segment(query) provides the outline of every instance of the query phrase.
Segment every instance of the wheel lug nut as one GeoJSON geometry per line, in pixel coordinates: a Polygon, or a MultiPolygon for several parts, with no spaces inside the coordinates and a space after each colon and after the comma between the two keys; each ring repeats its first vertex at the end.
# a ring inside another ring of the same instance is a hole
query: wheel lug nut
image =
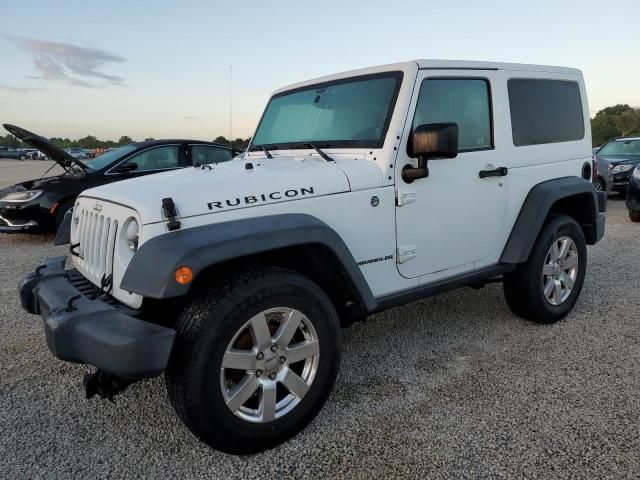
{"type": "Polygon", "coordinates": [[[263,372],[261,371],[263,370],[257,370],[255,374],[257,378],[261,377],[263,372]]]}
{"type": "Polygon", "coordinates": [[[271,373],[269,376],[270,379],[273,380],[276,378],[276,374],[275,373],[271,373]]]}
{"type": "Polygon", "coordinates": [[[274,352],[276,352],[278,350],[278,346],[275,344],[274,343],[271,347],[271,351],[274,352]]]}
{"type": "Polygon", "coordinates": [[[264,354],[261,352],[257,354],[257,359],[259,360],[263,360],[264,358],[264,354]]]}
{"type": "Polygon", "coordinates": [[[286,358],[283,356],[281,356],[279,360],[280,364],[284,364],[286,362],[286,358]]]}

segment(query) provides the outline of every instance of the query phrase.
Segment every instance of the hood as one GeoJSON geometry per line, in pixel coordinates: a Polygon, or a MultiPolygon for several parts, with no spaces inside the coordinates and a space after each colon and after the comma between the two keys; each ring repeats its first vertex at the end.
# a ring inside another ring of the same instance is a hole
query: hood
{"type": "Polygon", "coordinates": [[[35,148],[47,156],[55,161],[61,166],[66,169],[73,163],[79,166],[84,170],[88,169],[86,165],[63,150],[52,144],[44,138],[15,125],[7,124],[3,124],[4,128],[19,139],[35,148]]]}
{"type": "Polygon", "coordinates": [[[595,155],[599,160],[603,160],[614,165],[633,163],[636,163],[640,161],[640,155],[622,155],[618,156],[612,155],[611,156],[607,155],[595,155]]]}
{"type": "MultiPolygon", "coordinates": [[[[250,160],[236,159],[223,163],[201,167],[194,167],[117,182],[87,190],[81,195],[130,206],[138,212],[144,224],[166,221],[162,214],[162,198],[173,198],[179,218],[214,213],[346,192],[352,189],[346,172],[339,166],[342,161],[328,162],[316,156],[278,156],[271,159],[261,158],[250,160]]],[[[382,174],[379,167],[367,161],[354,162],[352,154],[350,162],[359,164],[364,172],[359,176],[369,178],[371,187],[382,185],[382,174]]]]}

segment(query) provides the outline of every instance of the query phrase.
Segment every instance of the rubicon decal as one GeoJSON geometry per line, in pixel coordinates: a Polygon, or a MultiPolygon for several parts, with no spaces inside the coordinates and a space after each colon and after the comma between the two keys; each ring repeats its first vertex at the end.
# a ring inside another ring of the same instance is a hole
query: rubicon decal
{"type": "Polygon", "coordinates": [[[220,209],[266,202],[283,200],[312,195],[314,194],[314,187],[302,187],[298,189],[291,189],[284,191],[276,191],[269,193],[265,193],[252,195],[219,201],[215,201],[207,203],[209,210],[220,209]]]}

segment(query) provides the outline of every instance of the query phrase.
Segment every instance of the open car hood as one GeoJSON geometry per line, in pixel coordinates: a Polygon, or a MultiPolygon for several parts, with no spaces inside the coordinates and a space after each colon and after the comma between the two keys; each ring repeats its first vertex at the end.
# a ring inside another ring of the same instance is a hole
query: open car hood
{"type": "Polygon", "coordinates": [[[24,142],[35,148],[55,161],[64,168],[68,169],[71,164],[75,164],[79,166],[85,171],[89,167],[60,148],[52,144],[43,137],[42,137],[17,126],[9,124],[3,124],[4,128],[19,139],[24,142]]]}

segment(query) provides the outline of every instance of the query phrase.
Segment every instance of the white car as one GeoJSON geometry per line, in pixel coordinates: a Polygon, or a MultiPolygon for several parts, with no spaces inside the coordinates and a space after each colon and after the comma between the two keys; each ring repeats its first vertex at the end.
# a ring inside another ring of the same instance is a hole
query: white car
{"type": "Polygon", "coordinates": [[[502,281],[507,302],[516,315],[535,322],[552,323],[564,317],[576,304],[586,273],[587,247],[603,237],[605,197],[593,187],[589,112],[582,73],[571,68],[480,62],[420,60],[337,74],[292,85],[276,91],[268,103],[246,155],[240,159],[97,187],[82,193],[59,233],[59,242],[70,241],[71,267],[65,271],[65,257],[50,259],[23,280],[20,297],[25,310],[43,316],[48,346],[59,359],[94,365],[98,370],[86,378],[87,395],[113,396],[133,381],[165,373],[169,397],[179,417],[200,439],[225,452],[246,454],[270,448],[295,435],[315,417],[330,393],[340,365],[342,327],[371,314],[455,288],[502,281]]]}

